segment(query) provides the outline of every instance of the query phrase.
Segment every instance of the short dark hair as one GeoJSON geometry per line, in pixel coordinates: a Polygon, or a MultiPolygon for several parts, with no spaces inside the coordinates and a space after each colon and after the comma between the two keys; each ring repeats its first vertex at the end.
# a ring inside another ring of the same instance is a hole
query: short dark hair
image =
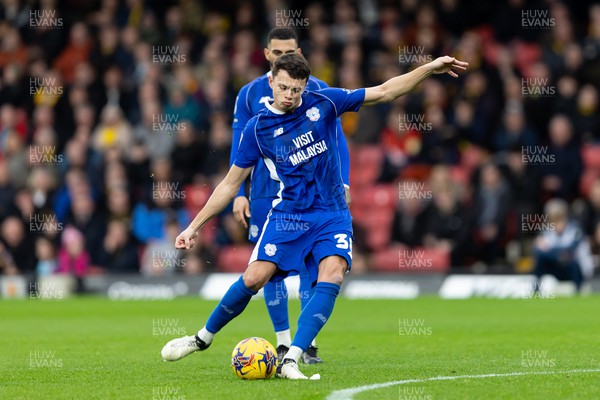
{"type": "Polygon", "coordinates": [[[298,43],[298,36],[296,32],[292,28],[286,27],[279,27],[271,30],[268,35],[267,43],[270,43],[272,39],[284,40],[293,39],[298,43]]]}
{"type": "Polygon", "coordinates": [[[275,61],[273,67],[272,72],[273,78],[277,75],[280,70],[285,70],[289,75],[293,79],[303,79],[308,80],[311,73],[310,67],[308,62],[301,54],[297,53],[291,53],[289,54],[285,54],[280,57],[275,61]]]}

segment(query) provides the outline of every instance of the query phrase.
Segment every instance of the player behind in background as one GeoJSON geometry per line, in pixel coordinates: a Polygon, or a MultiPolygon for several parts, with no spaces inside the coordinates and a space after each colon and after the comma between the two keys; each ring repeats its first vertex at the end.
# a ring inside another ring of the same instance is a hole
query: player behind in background
{"type": "MultiPolygon", "coordinates": [[[[245,185],[242,184],[233,205],[234,218],[247,228],[246,217],[250,218],[249,241],[256,243],[261,234],[265,222],[280,189],[278,182],[270,178],[270,174],[263,160],[258,160],[251,175],[250,203],[245,195],[245,185]]],[[[236,158],[243,128],[251,118],[264,108],[267,103],[274,101],[271,97],[273,92],[269,85],[270,71],[242,87],[236,99],[233,123],[233,134],[230,159],[230,167],[236,158]]],[[[263,289],[265,301],[277,337],[277,352],[280,357],[288,351],[291,343],[288,309],[288,293],[285,281],[276,283],[268,282],[263,289]]],[[[291,27],[274,28],[269,34],[264,54],[272,69],[274,62],[283,54],[301,53],[296,32],[291,27]]],[[[349,192],[349,158],[347,142],[342,132],[341,123],[336,124],[342,175],[347,197],[349,192]]],[[[302,309],[311,298],[312,285],[305,267],[299,265],[300,285],[300,299],[302,309]]],[[[316,343],[313,342],[302,356],[302,361],[309,364],[322,362],[317,353],[316,343]]],[[[326,83],[310,76],[306,85],[306,90],[316,90],[329,87],[326,83]]],[[[288,226],[295,221],[285,221],[288,226]]],[[[303,264],[303,260],[298,260],[299,264],[303,264]]]]}
{"type": "Polygon", "coordinates": [[[194,352],[208,349],[216,333],[244,310],[252,297],[270,280],[279,281],[296,268],[299,260],[312,259],[313,263],[307,263],[311,277],[317,278],[313,296],[303,309],[298,321],[298,328],[291,346],[277,370],[277,376],[286,379],[308,379],[298,368],[297,361],[331,316],[344,276],[351,269],[352,253],[352,220],[346,203],[339,159],[335,126],[337,118],[346,111],[357,111],[361,105],[371,105],[390,102],[405,94],[430,75],[446,73],[456,77],[454,69],[465,70],[468,64],[448,56],[440,57],[405,74],[392,78],[378,86],[354,90],[331,88],[314,91],[304,91],[311,71],[308,63],[300,54],[286,54],[276,61],[269,81],[273,91],[273,102],[248,122],[242,134],[241,149],[228,174],[215,190],[204,207],[185,230],[176,239],[175,248],[188,249],[194,246],[199,229],[220,212],[234,199],[242,182],[248,177],[254,165],[262,158],[268,167],[272,177],[280,182],[280,194],[271,211],[243,276],[230,287],[197,334],[172,340],[163,347],[161,354],[165,361],[178,360],[194,352]],[[282,231],[274,228],[276,221],[292,213],[310,228],[302,231],[282,231]],[[283,152],[285,158],[277,159],[278,152],[283,152]]]}

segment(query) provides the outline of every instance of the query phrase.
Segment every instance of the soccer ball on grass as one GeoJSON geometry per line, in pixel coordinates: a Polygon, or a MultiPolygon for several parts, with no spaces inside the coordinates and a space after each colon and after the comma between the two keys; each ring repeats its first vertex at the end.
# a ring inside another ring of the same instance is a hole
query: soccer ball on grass
{"type": "Polygon", "coordinates": [[[252,337],[243,340],[236,345],[232,353],[232,359],[231,363],[232,369],[237,376],[242,379],[252,380],[257,379],[267,379],[272,377],[275,373],[277,362],[277,354],[273,345],[263,338],[256,337],[252,337]]]}

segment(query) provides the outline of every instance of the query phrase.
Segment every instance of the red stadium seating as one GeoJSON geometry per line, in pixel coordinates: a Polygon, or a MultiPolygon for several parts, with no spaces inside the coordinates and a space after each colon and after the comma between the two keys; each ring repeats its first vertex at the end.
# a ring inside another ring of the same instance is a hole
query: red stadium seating
{"type": "Polygon", "coordinates": [[[203,184],[201,185],[198,184],[194,185],[188,185],[184,188],[186,193],[185,206],[188,211],[193,218],[204,206],[208,200],[211,194],[213,189],[209,185],[203,184]]]}
{"type": "Polygon", "coordinates": [[[450,254],[443,250],[419,248],[411,249],[401,245],[396,245],[379,251],[374,254],[371,263],[373,271],[402,272],[421,272],[426,273],[437,272],[444,273],[448,271],[450,266],[450,254]]]}
{"type": "Polygon", "coordinates": [[[591,168],[600,169],[600,145],[586,145],[581,148],[581,155],[586,169],[591,168]]]}
{"type": "Polygon", "coordinates": [[[222,248],[219,252],[218,259],[218,270],[221,272],[244,272],[247,266],[254,247],[253,245],[231,245],[222,248]]]}

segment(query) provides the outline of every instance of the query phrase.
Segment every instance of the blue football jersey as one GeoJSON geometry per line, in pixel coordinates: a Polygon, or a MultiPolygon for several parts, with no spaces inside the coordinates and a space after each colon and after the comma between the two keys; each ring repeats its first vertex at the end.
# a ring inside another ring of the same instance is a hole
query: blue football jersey
{"type": "MultiPolygon", "coordinates": [[[[238,153],[241,134],[248,121],[253,117],[269,103],[273,101],[272,96],[272,90],[269,85],[268,80],[270,71],[244,86],[240,91],[236,99],[234,113],[234,118],[232,126],[233,133],[230,157],[230,165],[232,165],[238,153]]],[[[256,165],[252,173],[250,198],[276,198],[279,190],[279,184],[270,178],[268,170],[263,161],[259,161],[256,165]]],[[[339,120],[336,126],[340,134],[338,135],[341,166],[342,166],[342,176],[345,184],[349,186],[349,159],[347,143],[340,126],[339,120]]],[[[307,85],[307,90],[317,90],[329,87],[326,83],[311,76],[310,75],[307,85]]],[[[245,188],[243,184],[237,196],[245,195],[245,188]]]]}
{"type": "Polygon", "coordinates": [[[273,209],[292,213],[322,210],[333,211],[347,209],[338,148],[338,136],[343,134],[336,129],[338,116],[347,111],[357,111],[364,100],[365,89],[352,90],[333,88],[328,88],[315,91],[305,91],[302,96],[300,105],[293,112],[287,113],[281,112],[269,104],[248,122],[243,131],[239,151],[233,164],[241,168],[249,168],[263,161],[268,170],[270,178],[278,183],[278,196],[273,202],[273,209]]]}

